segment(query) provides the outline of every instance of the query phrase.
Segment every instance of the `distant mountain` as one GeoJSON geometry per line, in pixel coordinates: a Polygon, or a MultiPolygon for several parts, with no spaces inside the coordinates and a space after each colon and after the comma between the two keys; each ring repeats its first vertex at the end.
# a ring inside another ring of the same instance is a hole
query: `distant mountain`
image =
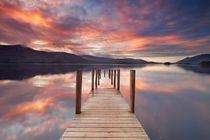
{"type": "Polygon", "coordinates": [[[90,62],[79,56],[73,54],[62,52],[47,52],[34,50],[30,48],[22,46],[23,45],[0,45],[0,63],[85,63],[90,62]]]}
{"type": "Polygon", "coordinates": [[[75,65],[63,63],[0,63],[0,80],[21,80],[33,77],[37,75],[56,74],[63,74],[71,72],[73,72],[79,69],[84,71],[85,72],[89,72],[93,69],[104,69],[108,70],[111,69],[128,68],[133,69],[138,68],[142,68],[146,66],[147,65],[120,65],[122,66],[116,65],[82,65],[84,64],[76,65],[78,64],[75,65]]]}
{"type": "Polygon", "coordinates": [[[128,58],[120,59],[110,58],[104,57],[100,57],[88,55],[81,55],[81,57],[90,61],[94,61],[98,63],[102,63],[117,64],[144,64],[151,63],[146,61],[145,60],[139,59],[134,59],[128,58]]]}
{"type": "Polygon", "coordinates": [[[106,62],[110,62],[115,60],[111,58],[101,57],[94,56],[88,55],[81,55],[81,57],[87,60],[88,60],[100,63],[106,62]]]}
{"type": "Polygon", "coordinates": [[[206,63],[206,61],[210,61],[210,54],[202,54],[200,55],[195,56],[191,57],[188,57],[184,59],[177,62],[175,63],[180,64],[197,64],[201,63],[205,61],[206,63]]]}
{"type": "Polygon", "coordinates": [[[153,62],[148,62],[144,60],[140,59],[133,59],[129,58],[121,59],[117,59],[105,57],[100,57],[88,55],[84,55],[80,56],[68,53],[62,52],[48,52],[35,50],[31,48],[26,47],[21,45],[0,45],[0,63],[78,63],[83,63],[102,64],[142,64],[155,63],[153,62]]]}

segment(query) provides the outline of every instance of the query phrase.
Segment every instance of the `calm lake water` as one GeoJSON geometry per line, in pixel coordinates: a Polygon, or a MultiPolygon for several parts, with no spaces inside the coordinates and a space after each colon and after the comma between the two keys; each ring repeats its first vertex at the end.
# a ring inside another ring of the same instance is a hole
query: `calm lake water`
{"type": "MultiPolygon", "coordinates": [[[[83,102],[86,100],[90,90],[91,80],[91,71],[92,67],[96,68],[107,69],[116,67],[121,69],[121,92],[128,102],[129,100],[129,69],[136,69],[136,101],[135,108],[137,117],[140,121],[145,129],[151,140],[157,140],[161,139],[168,140],[196,140],[200,139],[205,140],[210,140],[210,70],[194,66],[158,65],[125,66],[121,65],[115,66],[109,66],[99,65],[95,66],[47,65],[34,64],[20,65],[0,65],[0,140],[58,140],[74,115],[75,111],[75,69],[83,69],[83,102]]],[[[101,85],[111,87],[110,82],[107,75],[105,79],[102,75],[101,85]]]]}

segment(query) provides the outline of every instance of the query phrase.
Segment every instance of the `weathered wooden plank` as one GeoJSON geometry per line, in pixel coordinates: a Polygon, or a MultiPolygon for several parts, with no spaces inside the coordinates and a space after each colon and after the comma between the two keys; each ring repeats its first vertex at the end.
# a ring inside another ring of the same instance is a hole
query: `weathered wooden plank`
{"type": "Polygon", "coordinates": [[[107,138],[114,138],[112,137],[116,138],[129,137],[135,137],[148,136],[144,133],[134,132],[64,132],[63,137],[84,137],[88,138],[86,137],[95,138],[93,137],[100,138],[100,137],[107,138]]]}
{"type": "Polygon", "coordinates": [[[86,112],[81,116],[110,116],[111,118],[111,116],[115,117],[116,115],[116,117],[123,116],[131,117],[135,117],[135,115],[128,114],[127,112],[86,112]]]}
{"type": "Polygon", "coordinates": [[[85,131],[92,132],[141,132],[139,133],[144,132],[144,129],[140,128],[96,128],[98,129],[94,128],[68,128],[67,127],[66,132],[70,131],[75,132],[81,132],[79,131],[83,132],[87,132],[85,131]]]}
{"type": "Polygon", "coordinates": [[[148,140],[148,137],[144,136],[140,136],[142,137],[134,138],[72,138],[64,137],[59,140],[148,140]]]}
{"type": "Polygon", "coordinates": [[[119,121],[123,120],[122,121],[130,120],[134,120],[139,121],[135,118],[105,118],[107,117],[101,118],[87,117],[76,117],[72,120],[104,120],[111,121],[111,120],[115,121],[119,120],[119,121]]]}
{"type": "Polygon", "coordinates": [[[96,113],[96,112],[100,114],[101,113],[106,113],[119,114],[120,113],[124,114],[128,114],[128,112],[126,108],[120,109],[122,108],[118,109],[108,109],[102,108],[102,110],[98,109],[93,109],[95,110],[91,109],[83,109],[84,114],[96,113]]]}
{"type": "Polygon", "coordinates": [[[90,113],[92,114],[85,114],[81,116],[77,116],[77,118],[89,118],[87,117],[92,118],[100,118],[98,119],[104,118],[109,119],[106,117],[109,117],[113,119],[128,118],[126,119],[130,118],[134,119],[137,117],[127,114],[104,114],[106,113],[102,114],[94,114],[90,113]]]}
{"type": "Polygon", "coordinates": [[[91,128],[95,127],[93,128],[102,127],[104,128],[109,127],[118,127],[122,128],[125,127],[123,128],[127,127],[131,127],[136,128],[137,127],[141,128],[142,126],[138,124],[106,124],[108,123],[100,124],[99,123],[91,124],[77,123],[71,123],[69,127],[73,128],[74,127],[78,127],[76,128],[80,127],[87,128],[91,128]]]}
{"type": "Polygon", "coordinates": [[[70,126],[66,130],[60,140],[82,140],[80,139],[87,140],[102,140],[106,139],[115,140],[148,140],[149,138],[138,120],[135,115],[129,112],[129,107],[127,103],[123,97],[120,92],[115,89],[103,89],[99,88],[96,90],[94,90],[94,94],[90,94],[88,99],[82,107],[82,114],[76,114],[74,118],[70,123],[70,126]]]}
{"type": "Polygon", "coordinates": [[[83,111],[87,110],[96,109],[98,110],[103,109],[106,111],[111,110],[127,110],[128,112],[129,107],[118,105],[120,106],[114,105],[113,107],[111,106],[86,106],[83,108],[82,109],[83,111]]]}
{"type": "Polygon", "coordinates": [[[137,120],[131,120],[127,121],[123,120],[113,120],[115,121],[109,120],[104,120],[106,119],[102,120],[86,120],[88,119],[84,120],[78,119],[80,120],[73,120],[70,122],[75,123],[85,123],[83,124],[89,123],[93,123],[91,124],[95,123],[99,124],[99,123],[103,124],[105,123],[109,124],[107,123],[116,124],[131,124],[136,123],[134,124],[139,123],[137,120]]]}
{"type": "Polygon", "coordinates": [[[110,115],[106,115],[94,114],[90,115],[86,114],[88,115],[77,116],[77,118],[119,118],[117,119],[122,118],[137,118],[135,116],[125,115],[120,115],[122,116],[118,115],[119,116],[115,115],[116,116],[110,115]]]}

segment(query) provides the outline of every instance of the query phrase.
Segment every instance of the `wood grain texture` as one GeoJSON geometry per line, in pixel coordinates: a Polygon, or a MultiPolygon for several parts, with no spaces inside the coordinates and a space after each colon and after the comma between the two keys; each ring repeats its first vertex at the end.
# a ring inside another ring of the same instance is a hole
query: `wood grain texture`
{"type": "Polygon", "coordinates": [[[133,113],[135,112],[135,70],[130,70],[130,112],[133,113]]]}
{"type": "Polygon", "coordinates": [[[127,103],[121,94],[117,89],[107,88],[99,88],[94,91],[94,95],[90,94],[87,100],[84,104],[81,109],[82,113],[80,114],[76,114],[74,118],[70,123],[70,125],[65,131],[62,136],[60,140],[149,140],[149,138],[141,124],[133,113],[130,113],[128,104],[127,103]]]}
{"type": "Polygon", "coordinates": [[[119,92],[120,88],[120,69],[118,69],[117,72],[117,89],[119,92]]]}
{"type": "Polygon", "coordinates": [[[114,88],[116,88],[116,70],[114,70],[114,88]]]}
{"type": "Polygon", "coordinates": [[[98,82],[98,78],[97,80],[98,76],[98,70],[96,68],[95,73],[95,88],[97,88],[98,82]]]}
{"type": "Polygon", "coordinates": [[[82,71],[80,70],[78,70],[76,76],[76,107],[75,105],[76,109],[75,107],[76,112],[75,110],[76,114],[80,114],[81,112],[81,99],[82,85],[82,71]]]}
{"type": "Polygon", "coordinates": [[[94,89],[94,69],[92,69],[92,75],[91,88],[92,92],[94,89]]]}

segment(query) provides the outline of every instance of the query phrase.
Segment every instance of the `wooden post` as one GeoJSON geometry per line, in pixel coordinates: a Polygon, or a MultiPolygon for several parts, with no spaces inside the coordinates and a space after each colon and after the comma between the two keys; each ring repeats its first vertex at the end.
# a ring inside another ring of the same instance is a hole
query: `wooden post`
{"type": "Polygon", "coordinates": [[[133,113],[135,112],[135,70],[130,70],[130,112],[133,113]]]}
{"type": "Polygon", "coordinates": [[[101,79],[101,70],[99,70],[99,79],[101,79]]]}
{"type": "Polygon", "coordinates": [[[76,114],[80,114],[81,112],[81,99],[82,85],[82,71],[80,70],[78,70],[76,74],[76,114]]]}
{"type": "Polygon", "coordinates": [[[116,88],[116,68],[114,71],[114,88],[116,88]]]}
{"type": "Polygon", "coordinates": [[[118,69],[117,72],[117,89],[119,92],[120,88],[120,69],[118,69]]]}
{"type": "Polygon", "coordinates": [[[95,75],[95,88],[97,88],[97,84],[98,80],[97,77],[98,79],[98,70],[96,70],[95,75]]]}
{"type": "Polygon", "coordinates": [[[98,85],[100,85],[100,70],[98,70],[98,85]]]}
{"type": "Polygon", "coordinates": [[[113,85],[113,70],[111,70],[111,85],[113,85]]]}
{"type": "Polygon", "coordinates": [[[104,78],[106,74],[106,70],[104,68],[104,78]]]}
{"type": "Polygon", "coordinates": [[[94,89],[94,69],[92,69],[92,85],[91,83],[92,87],[92,92],[94,89]]]}
{"type": "Polygon", "coordinates": [[[109,70],[109,80],[110,78],[110,68],[109,70]]]}

